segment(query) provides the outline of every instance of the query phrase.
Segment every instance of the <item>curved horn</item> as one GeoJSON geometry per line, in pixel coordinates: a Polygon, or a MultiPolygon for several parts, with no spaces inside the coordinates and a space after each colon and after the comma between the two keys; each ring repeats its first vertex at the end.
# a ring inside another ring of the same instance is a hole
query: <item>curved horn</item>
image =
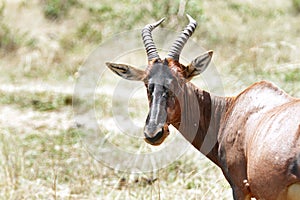
{"type": "Polygon", "coordinates": [[[171,49],[167,55],[168,58],[171,58],[177,61],[179,61],[179,57],[182,50],[185,44],[189,38],[193,33],[196,28],[197,24],[197,23],[191,16],[187,14],[188,20],[189,18],[189,23],[176,40],[173,44],[171,48],[171,49]]]}
{"type": "Polygon", "coordinates": [[[155,58],[159,58],[159,56],[152,37],[151,31],[163,22],[165,18],[162,18],[162,19],[152,24],[149,24],[145,26],[142,30],[142,37],[145,48],[147,53],[148,59],[150,61],[154,59],[155,58]]]}

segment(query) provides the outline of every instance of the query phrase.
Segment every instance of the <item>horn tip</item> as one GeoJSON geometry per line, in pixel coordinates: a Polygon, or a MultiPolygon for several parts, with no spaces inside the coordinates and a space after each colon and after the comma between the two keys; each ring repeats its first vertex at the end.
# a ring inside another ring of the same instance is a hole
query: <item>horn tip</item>
{"type": "Polygon", "coordinates": [[[196,20],[193,18],[188,14],[186,14],[186,15],[190,22],[195,23],[197,24],[196,20]]]}
{"type": "Polygon", "coordinates": [[[160,25],[165,19],[165,17],[161,19],[154,24],[154,27],[156,27],[160,25]]]}
{"type": "Polygon", "coordinates": [[[163,22],[166,18],[167,17],[164,17],[160,20],[159,21],[163,22]]]}

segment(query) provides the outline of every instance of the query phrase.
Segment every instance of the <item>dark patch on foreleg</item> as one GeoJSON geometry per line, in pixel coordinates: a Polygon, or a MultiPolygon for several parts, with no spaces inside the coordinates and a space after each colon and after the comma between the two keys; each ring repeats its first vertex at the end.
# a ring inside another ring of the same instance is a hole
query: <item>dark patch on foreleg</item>
{"type": "Polygon", "coordinates": [[[291,164],[290,166],[290,170],[291,174],[295,175],[300,181],[300,152],[298,155],[291,164]]]}

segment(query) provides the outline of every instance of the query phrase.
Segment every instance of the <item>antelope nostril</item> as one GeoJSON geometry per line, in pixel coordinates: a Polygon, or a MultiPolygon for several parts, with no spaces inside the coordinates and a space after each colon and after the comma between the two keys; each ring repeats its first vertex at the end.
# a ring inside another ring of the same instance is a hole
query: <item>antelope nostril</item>
{"type": "Polygon", "coordinates": [[[163,132],[163,128],[161,129],[156,133],[154,137],[151,137],[145,132],[144,131],[145,139],[151,143],[155,143],[157,141],[162,138],[164,130],[163,132]]]}

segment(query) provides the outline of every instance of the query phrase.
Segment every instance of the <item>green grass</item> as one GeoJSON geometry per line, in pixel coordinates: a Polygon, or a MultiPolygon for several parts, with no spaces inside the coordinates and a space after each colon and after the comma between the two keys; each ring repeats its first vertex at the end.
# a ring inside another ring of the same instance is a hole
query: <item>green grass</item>
{"type": "Polygon", "coordinates": [[[67,15],[69,11],[74,5],[78,5],[78,1],[76,0],[42,0],[44,16],[48,19],[51,20],[59,20],[67,16],[67,15]]]}
{"type": "Polygon", "coordinates": [[[72,97],[71,95],[61,94],[55,94],[48,92],[43,92],[33,93],[24,91],[22,92],[8,92],[0,91],[0,102],[3,106],[3,104],[18,106],[20,108],[31,108],[38,111],[49,111],[58,110],[63,107],[72,105],[72,97]]]}
{"type": "Polygon", "coordinates": [[[295,68],[297,69],[293,69],[285,73],[284,74],[284,81],[287,82],[295,82],[299,81],[300,72],[300,68],[295,68]]]}
{"type": "Polygon", "coordinates": [[[23,45],[24,37],[24,35],[18,33],[18,31],[12,29],[0,19],[0,50],[1,54],[6,54],[11,53],[15,51],[23,45]]]}
{"type": "MultiPolygon", "coordinates": [[[[70,129],[65,132],[62,132],[58,135],[53,135],[49,132],[44,134],[38,132],[34,133],[29,133],[25,135],[20,135],[12,128],[8,129],[0,129],[0,147],[2,147],[0,153],[1,160],[0,165],[3,170],[1,174],[3,177],[0,182],[1,188],[0,193],[2,198],[7,199],[33,198],[36,199],[53,196],[52,186],[55,174],[60,173],[56,181],[61,183],[70,181],[75,172],[66,167],[66,160],[70,159],[72,154],[73,146],[79,143],[78,135],[75,130],[70,129]],[[24,189],[29,186],[29,183],[33,185],[38,184],[36,181],[40,182],[39,188],[34,189],[41,194],[24,193],[24,189]]],[[[74,166],[77,163],[73,163],[74,166]]]]}
{"type": "Polygon", "coordinates": [[[300,0],[292,0],[293,5],[295,9],[299,14],[300,12],[300,0]]]}
{"type": "Polygon", "coordinates": [[[89,22],[85,22],[80,26],[79,26],[77,30],[76,35],[78,39],[83,39],[83,38],[88,41],[86,42],[91,42],[100,43],[102,39],[102,32],[97,29],[93,28],[91,24],[89,22]]]}
{"type": "MultiPolygon", "coordinates": [[[[73,129],[62,131],[57,135],[51,135],[51,132],[44,131],[20,135],[11,128],[6,130],[1,129],[0,140],[1,153],[0,154],[1,159],[0,166],[2,170],[0,185],[2,186],[0,190],[1,197],[5,199],[17,199],[21,198],[30,199],[47,199],[50,197],[54,199],[77,199],[88,198],[93,199],[97,197],[107,197],[104,199],[113,199],[117,198],[121,195],[123,200],[131,198],[138,199],[156,199],[159,195],[163,198],[173,198],[173,193],[178,195],[178,199],[184,198],[183,194],[179,193],[176,188],[180,185],[182,187],[179,191],[192,190],[192,184],[196,188],[202,188],[201,193],[212,192],[216,188],[213,184],[223,182],[215,171],[211,166],[207,165],[207,161],[202,160],[201,165],[195,165],[192,157],[185,156],[165,169],[155,173],[147,173],[140,175],[129,174],[120,172],[116,172],[103,166],[92,159],[81,146],[79,137],[80,133],[73,129]],[[211,183],[203,185],[200,181],[208,181],[211,183]],[[211,182],[210,178],[214,179],[217,182],[211,182]]],[[[196,195],[191,192],[190,196],[194,199],[196,195]]],[[[225,190],[229,188],[227,187],[218,189],[225,190]]]]}

